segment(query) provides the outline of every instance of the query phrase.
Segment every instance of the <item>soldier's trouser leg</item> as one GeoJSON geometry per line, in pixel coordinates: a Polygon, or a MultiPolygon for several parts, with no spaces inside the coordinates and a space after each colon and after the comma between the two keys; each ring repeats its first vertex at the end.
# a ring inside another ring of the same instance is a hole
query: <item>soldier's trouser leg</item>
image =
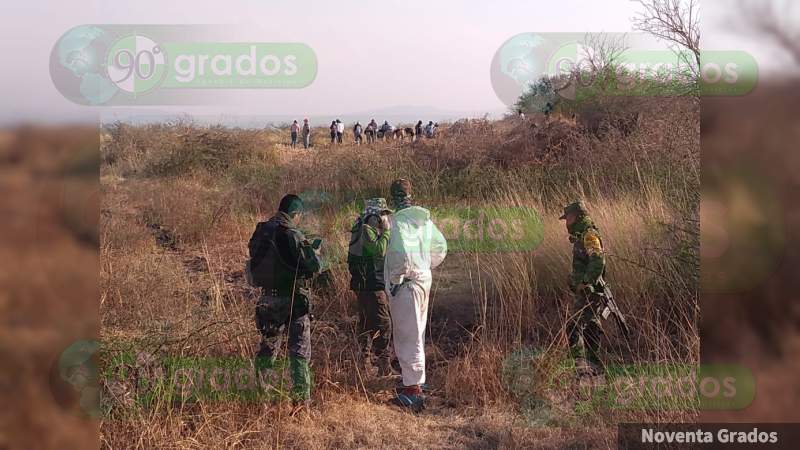
{"type": "Polygon", "coordinates": [[[293,382],[292,394],[295,400],[304,400],[310,398],[310,393],[312,382],[309,361],[311,354],[311,333],[310,318],[307,313],[297,317],[293,317],[289,325],[288,350],[291,374],[293,382]]]}
{"type": "Polygon", "coordinates": [[[389,344],[391,339],[392,329],[390,310],[389,304],[386,295],[383,291],[367,291],[358,293],[358,300],[360,312],[359,340],[366,357],[369,353],[371,343],[371,352],[380,360],[389,360],[389,344]]]}
{"type": "Polygon", "coordinates": [[[387,364],[390,358],[389,344],[392,338],[392,323],[389,303],[386,294],[382,291],[376,293],[376,314],[378,334],[373,343],[373,352],[379,360],[387,364]]]}
{"type": "Polygon", "coordinates": [[[274,344],[265,341],[265,340],[262,336],[262,341],[259,349],[257,353],[254,361],[256,370],[260,372],[264,370],[273,368],[275,365],[274,348],[274,344]]]}
{"type": "Polygon", "coordinates": [[[275,347],[282,323],[280,319],[276,317],[274,306],[274,297],[263,296],[258,299],[255,313],[256,325],[261,337],[259,349],[255,357],[255,366],[258,371],[274,367],[275,361],[275,347]]]}
{"type": "Polygon", "coordinates": [[[600,341],[602,334],[602,329],[599,321],[599,317],[595,314],[593,314],[593,319],[585,326],[583,335],[586,348],[586,355],[588,360],[599,368],[603,367],[602,361],[599,357],[600,345],[600,341]]]}
{"type": "Polygon", "coordinates": [[[365,292],[361,291],[357,293],[358,317],[358,331],[357,340],[362,354],[365,358],[369,356],[372,340],[374,334],[373,325],[370,312],[370,292],[365,292]]]}
{"type": "Polygon", "coordinates": [[[600,341],[602,334],[602,329],[600,325],[600,320],[595,311],[588,298],[579,294],[575,299],[572,312],[572,321],[569,327],[569,337],[572,355],[576,358],[584,358],[602,368],[602,364],[599,358],[600,341]]]}

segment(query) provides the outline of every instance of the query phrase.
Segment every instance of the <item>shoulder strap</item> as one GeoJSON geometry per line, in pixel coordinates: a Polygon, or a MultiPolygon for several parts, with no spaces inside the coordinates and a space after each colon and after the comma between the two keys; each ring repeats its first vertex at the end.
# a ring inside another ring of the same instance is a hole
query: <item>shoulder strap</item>
{"type": "MultiPolygon", "coordinates": [[[[276,241],[277,229],[282,226],[280,224],[276,224],[270,236],[266,237],[271,250],[275,253],[277,261],[286,268],[294,271],[298,268],[292,266],[287,262],[283,258],[277,246],[276,241]]],[[[262,257],[262,262],[265,257],[262,257]]]]}

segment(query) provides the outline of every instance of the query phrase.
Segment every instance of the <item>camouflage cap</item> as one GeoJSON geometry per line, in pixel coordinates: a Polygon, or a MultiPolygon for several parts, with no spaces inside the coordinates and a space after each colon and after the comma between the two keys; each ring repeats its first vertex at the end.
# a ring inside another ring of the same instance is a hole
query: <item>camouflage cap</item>
{"type": "Polygon", "coordinates": [[[385,198],[371,198],[365,200],[365,208],[363,213],[363,217],[366,217],[370,215],[379,215],[384,212],[392,212],[388,207],[387,203],[385,198]]]}
{"type": "Polygon", "coordinates": [[[398,179],[393,181],[390,188],[390,193],[393,198],[402,197],[412,197],[412,187],[411,182],[405,179],[398,179]]]}
{"type": "Polygon", "coordinates": [[[564,220],[570,213],[586,214],[587,211],[582,201],[577,200],[565,206],[563,211],[563,215],[559,217],[559,220],[564,220]]]}

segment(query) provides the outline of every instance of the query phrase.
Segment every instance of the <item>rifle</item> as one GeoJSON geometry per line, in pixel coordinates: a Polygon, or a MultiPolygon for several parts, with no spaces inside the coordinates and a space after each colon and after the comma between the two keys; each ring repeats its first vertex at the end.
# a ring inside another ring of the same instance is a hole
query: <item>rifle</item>
{"type": "Polygon", "coordinates": [[[600,314],[603,319],[608,319],[609,316],[613,316],[615,322],[624,335],[626,339],[630,337],[631,332],[624,316],[615,301],[612,292],[601,276],[598,282],[601,290],[593,290],[593,294],[600,299],[601,305],[600,314]]]}

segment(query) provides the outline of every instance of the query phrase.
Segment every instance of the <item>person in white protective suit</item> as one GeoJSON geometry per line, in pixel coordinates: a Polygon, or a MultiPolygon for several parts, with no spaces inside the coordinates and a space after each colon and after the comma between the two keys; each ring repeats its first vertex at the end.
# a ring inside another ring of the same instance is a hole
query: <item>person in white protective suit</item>
{"type": "Polygon", "coordinates": [[[385,287],[389,300],[392,322],[394,349],[400,364],[402,375],[402,386],[398,386],[397,396],[392,402],[396,405],[418,411],[424,407],[422,386],[425,382],[425,364],[424,339],[432,277],[431,270],[441,264],[447,253],[446,239],[432,221],[428,209],[413,205],[411,183],[403,178],[393,182],[391,186],[392,203],[396,210],[390,220],[392,232],[389,242],[384,264],[385,287]]]}

